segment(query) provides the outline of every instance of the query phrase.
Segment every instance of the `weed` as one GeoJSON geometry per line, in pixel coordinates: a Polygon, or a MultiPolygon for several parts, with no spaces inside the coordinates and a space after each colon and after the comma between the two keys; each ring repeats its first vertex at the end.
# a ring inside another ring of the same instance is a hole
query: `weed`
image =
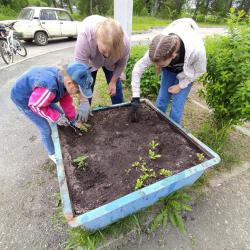
{"type": "Polygon", "coordinates": [[[168,220],[170,221],[173,226],[179,229],[181,233],[186,233],[184,222],[182,218],[181,213],[184,211],[192,211],[192,207],[187,204],[191,201],[191,197],[186,193],[183,191],[176,191],[165,198],[161,199],[162,205],[162,207],[160,211],[156,216],[150,226],[151,231],[155,231],[161,224],[164,228],[167,224],[168,220]]]}
{"type": "Polygon", "coordinates": [[[73,163],[76,164],[77,167],[84,170],[85,169],[87,165],[87,161],[89,157],[86,155],[81,155],[83,156],[78,156],[77,158],[73,160],[73,163]]]}
{"type": "Polygon", "coordinates": [[[112,236],[114,237],[123,234],[125,234],[134,228],[137,228],[137,233],[140,234],[142,229],[141,228],[140,222],[139,217],[140,219],[141,212],[127,217],[112,224],[102,229],[95,232],[91,232],[83,229],[79,227],[77,228],[70,229],[69,234],[69,238],[65,245],[65,250],[78,249],[84,249],[93,250],[97,248],[101,243],[101,242],[107,238],[112,236]]]}

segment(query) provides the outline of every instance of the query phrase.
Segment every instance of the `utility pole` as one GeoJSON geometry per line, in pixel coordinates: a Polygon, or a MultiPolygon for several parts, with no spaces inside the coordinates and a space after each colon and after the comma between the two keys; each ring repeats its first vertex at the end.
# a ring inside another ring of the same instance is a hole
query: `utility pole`
{"type": "Polygon", "coordinates": [[[122,27],[129,37],[130,38],[131,38],[132,32],[132,25],[133,7],[133,0],[114,0],[114,19],[118,21],[120,23],[122,27]]]}

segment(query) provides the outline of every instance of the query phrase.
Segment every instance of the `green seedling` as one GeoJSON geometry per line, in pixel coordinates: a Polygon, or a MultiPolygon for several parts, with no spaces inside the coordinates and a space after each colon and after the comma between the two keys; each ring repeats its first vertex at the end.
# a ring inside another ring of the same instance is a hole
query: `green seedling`
{"type": "Polygon", "coordinates": [[[146,166],[146,162],[144,158],[140,156],[139,158],[141,165],[146,166]]]}
{"type": "Polygon", "coordinates": [[[149,158],[152,160],[154,160],[161,157],[161,154],[159,154],[154,151],[150,149],[149,150],[148,155],[149,153],[149,158]]]}
{"type": "Polygon", "coordinates": [[[143,184],[143,180],[140,178],[139,177],[136,181],[135,188],[135,190],[137,190],[141,188],[142,188],[143,184]]]}
{"type": "Polygon", "coordinates": [[[87,161],[89,157],[86,155],[81,155],[83,156],[79,156],[73,160],[73,163],[76,164],[77,167],[82,169],[86,169],[85,168],[87,165],[87,161]]]}
{"type": "Polygon", "coordinates": [[[131,172],[131,168],[126,169],[125,171],[127,175],[131,172]]]}
{"type": "Polygon", "coordinates": [[[168,177],[172,175],[172,171],[165,169],[161,169],[160,171],[160,175],[166,177],[168,177]]]}
{"type": "Polygon", "coordinates": [[[150,149],[154,151],[159,145],[159,143],[158,143],[154,140],[153,140],[149,143],[150,149]]]}
{"type": "Polygon", "coordinates": [[[196,155],[198,159],[200,162],[204,161],[205,157],[203,153],[197,153],[196,155]]]}
{"type": "Polygon", "coordinates": [[[86,133],[88,132],[91,127],[91,125],[86,123],[83,123],[79,128],[80,131],[86,133]]]}
{"type": "Polygon", "coordinates": [[[137,168],[140,166],[140,162],[136,161],[137,162],[132,163],[132,167],[137,168]]]}
{"type": "Polygon", "coordinates": [[[143,165],[141,165],[140,171],[141,169],[142,173],[147,173],[148,171],[148,169],[143,165]]]}

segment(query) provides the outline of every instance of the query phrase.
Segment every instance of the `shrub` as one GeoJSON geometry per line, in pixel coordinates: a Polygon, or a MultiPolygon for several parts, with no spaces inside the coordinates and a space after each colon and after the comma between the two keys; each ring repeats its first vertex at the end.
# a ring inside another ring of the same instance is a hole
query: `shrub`
{"type": "Polygon", "coordinates": [[[250,120],[250,54],[249,19],[246,24],[241,21],[244,12],[240,11],[237,16],[232,9],[228,21],[228,28],[229,34],[226,36],[217,36],[207,38],[205,43],[208,61],[207,72],[202,79],[204,89],[201,93],[212,111],[212,124],[218,129],[224,131],[226,128],[231,129],[232,125],[236,125],[245,120],[250,120]]]}
{"type": "MultiPolygon", "coordinates": [[[[141,96],[144,97],[152,97],[156,96],[159,90],[160,84],[160,77],[156,75],[155,66],[151,65],[144,73],[141,78],[141,96]]],[[[143,46],[137,45],[132,47],[129,60],[126,69],[125,74],[126,72],[126,82],[127,86],[131,86],[132,71],[134,66],[137,61],[143,57],[148,48],[148,46],[143,46]]]]}
{"type": "Polygon", "coordinates": [[[202,14],[198,14],[195,16],[195,20],[198,22],[205,22],[205,15],[202,14]]]}
{"type": "Polygon", "coordinates": [[[48,7],[48,6],[47,2],[39,0],[28,0],[28,2],[29,6],[33,6],[44,7],[48,7]]]}
{"type": "Polygon", "coordinates": [[[9,5],[3,6],[5,5],[0,5],[0,20],[12,19],[16,19],[17,15],[17,12],[16,12],[12,9],[11,8],[9,5]]]}

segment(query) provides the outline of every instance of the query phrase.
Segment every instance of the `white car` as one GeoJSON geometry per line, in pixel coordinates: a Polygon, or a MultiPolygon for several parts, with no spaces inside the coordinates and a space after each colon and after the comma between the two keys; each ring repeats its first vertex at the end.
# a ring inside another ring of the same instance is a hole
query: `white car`
{"type": "Polygon", "coordinates": [[[71,38],[76,37],[80,29],[81,22],[73,20],[69,13],[64,9],[44,7],[27,7],[22,9],[18,18],[14,26],[19,38],[26,41],[32,41],[34,40],[37,45],[43,46],[47,44],[49,38],[62,37],[67,37],[71,38]]]}

